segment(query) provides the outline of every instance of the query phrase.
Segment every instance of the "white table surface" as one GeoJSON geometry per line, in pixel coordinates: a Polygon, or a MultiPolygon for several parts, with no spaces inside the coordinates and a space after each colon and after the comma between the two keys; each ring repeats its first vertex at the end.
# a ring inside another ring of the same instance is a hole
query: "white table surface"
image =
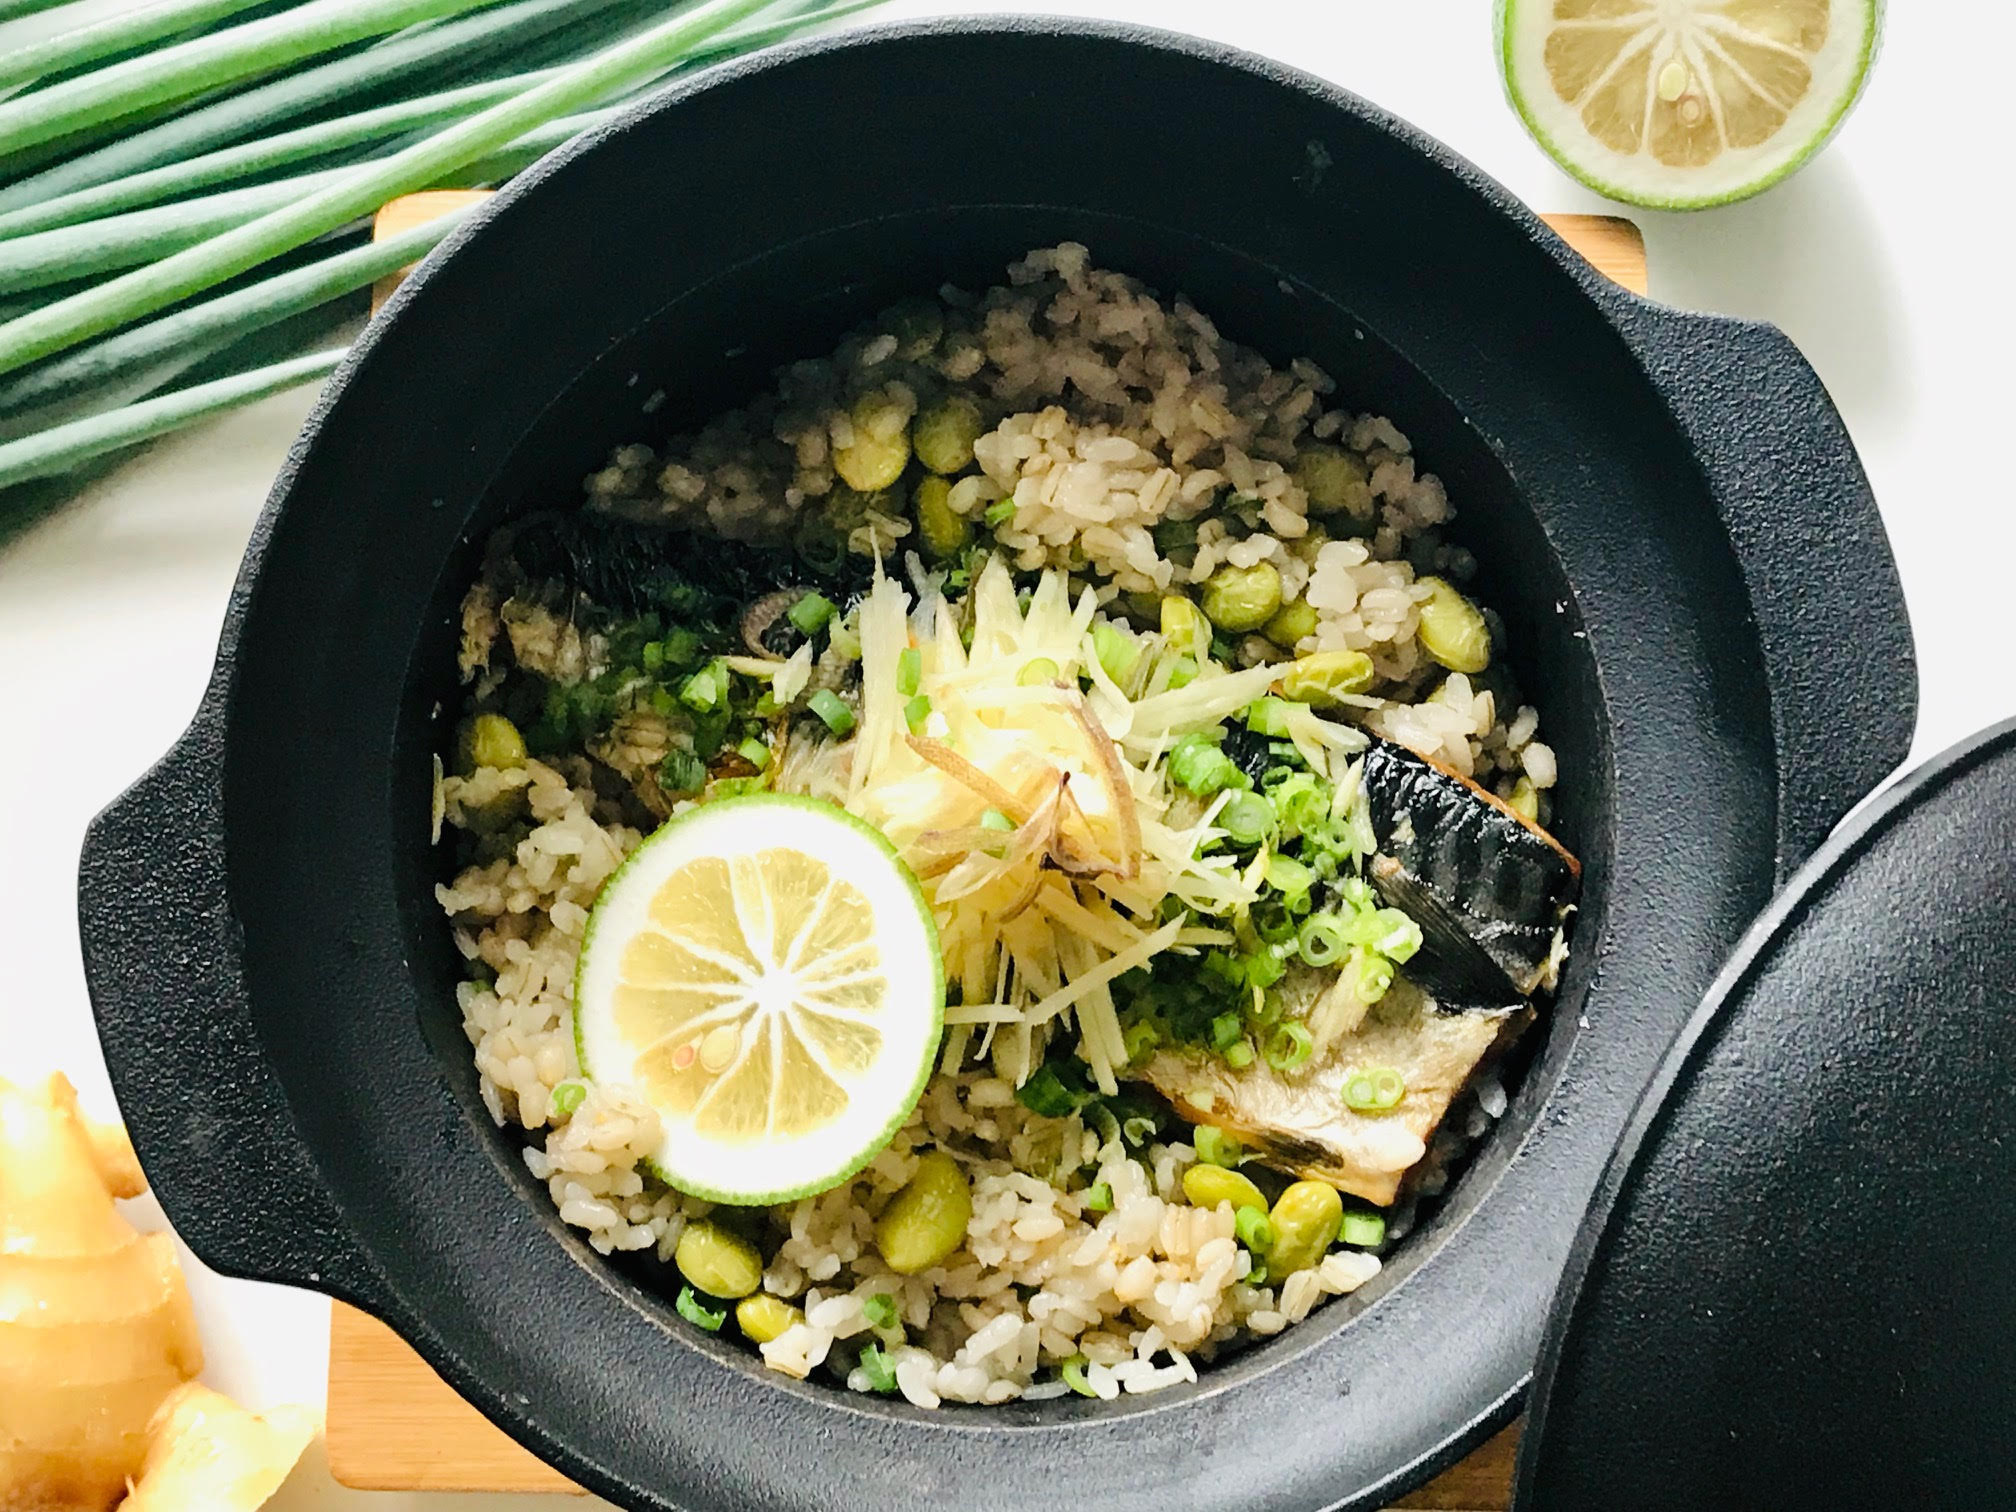
{"type": "MultiPolygon", "coordinates": [[[[1790,182],[1745,205],[1686,217],[1643,213],[1655,295],[1678,305],[1770,319],[1797,340],[1835,395],[1872,476],[1910,600],[1921,666],[1922,701],[1915,761],[2016,710],[2016,644],[2012,644],[2016,495],[2009,480],[2016,337],[1998,184],[2006,181],[2007,59],[2016,53],[2016,11],[1999,4],[1895,5],[1868,97],[1829,150],[1790,182]]],[[[169,745],[196,706],[246,535],[311,396],[305,391],[276,398],[138,454],[71,507],[0,552],[0,933],[13,966],[0,994],[0,1073],[19,1082],[61,1067],[101,1113],[114,1107],[92,1028],[80,964],[72,878],[86,822],[169,745]]],[[[1069,10],[1190,30],[1286,60],[1360,92],[1456,147],[1541,211],[1604,210],[1606,204],[1564,176],[1530,143],[1499,94],[1486,0],[1063,0],[1046,5],[935,5],[896,0],[891,17],[955,9],[1069,10]]],[[[328,1303],[312,1294],[218,1278],[185,1255],[209,1353],[208,1380],[249,1403],[322,1400],[328,1303]]],[[[335,1486],[313,1454],[273,1505],[427,1512],[552,1508],[550,1498],[365,1494],[335,1486]]]]}

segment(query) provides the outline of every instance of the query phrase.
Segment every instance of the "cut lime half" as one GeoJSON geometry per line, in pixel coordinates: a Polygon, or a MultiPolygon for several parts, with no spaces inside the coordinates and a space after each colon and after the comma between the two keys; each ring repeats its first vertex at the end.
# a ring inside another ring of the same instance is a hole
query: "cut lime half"
{"type": "Polygon", "coordinates": [[[916,881],[880,833],[832,805],[809,798],[762,794],[700,805],[651,834],[607,883],[590,917],[576,978],[576,1039],[583,1072],[595,1080],[628,1085],[658,1112],[664,1133],[650,1163],[676,1189],[723,1203],[752,1204],[785,1201],[833,1186],[865,1166],[911,1112],[932,1067],[942,1026],[944,987],[937,928],[916,881]]]}
{"type": "Polygon", "coordinates": [[[1510,100],[1539,144],[1568,172],[1607,197],[1653,208],[1693,209],[1729,203],[1760,192],[1801,166],[1832,136],[1862,91],[1879,40],[1883,0],[1497,0],[1496,22],[1500,68],[1510,100]]]}

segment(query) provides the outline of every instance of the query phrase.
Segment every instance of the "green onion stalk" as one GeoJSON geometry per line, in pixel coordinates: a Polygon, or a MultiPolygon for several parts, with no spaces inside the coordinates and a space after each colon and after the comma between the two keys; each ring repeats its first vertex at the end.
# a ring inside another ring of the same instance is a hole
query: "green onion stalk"
{"type": "Polygon", "coordinates": [[[380,242],[363,245],[175,311],[64,353],[0,383],[0,434],[19,429],[24,416],[31,422],[58,407],[89,399],[115,385],[145,393],[251,332],[305,312],[367,286],[426,255],[468,212],[465,206],[380,242]]]}
{"type": "Polygon", "coordinates": [[[258,219],[0,326],[0,373],[10,372],[94,336],[130,323],[369,214],[388,200],[426,187],[544,123],[579,110],[648,79],[683,59],[709,38],[765,8],[772,0],[712,0],[689,13],[653,28],[505,102],[495,105],[383,160],[345,172],[340,181],[258,219]]]}
{"type": "Polygon", "coordinates": [[[253,8],[264,0],[159,0],[143,8],[59,33],[40,42],[17,48],[0,60],[0,87],[18,84],[61,71],[66,72],[253,8]]]}
{"type": "Polygon", "coordinates": [[[466,70],[518,51],[557,30],[582,31],[598,46],[613,39],[605,17],[624,0],[514,0],[482,11],[404,31],[358,51],[292,72],[192,108],[152,126],[125,120],[106,133],[115,139],[0,188],[0,214],[36,206],[60,196],[182,161],[209,150],[240,142],[368,91],[378,91],[412,78],[466,70]]]}
{"type": "Polygon", "coordinates": [[[65,472],[90,459],[149,440],[198,420],[210,417],[328,375],[342,359],[345,349],[335,347],[175,392],[0,445],[0,489],[65,472]]]}
{"type": "Polygon", "coordinates": [[[187,97],[255,73],[271,71],[352,43],[476,8],[488,0],[312,0],[293,9],[151,52],[0,102],[0,156],[111,122],[138,110],[187,97]]]}
{"type": "MultiPolygon", "coordinates": [[[[472,0],[403,0],[369,7],[379,20],[423,6],[447,18],[195,108],[0,189],[0,295],[0,406],[0,487],[59,475],[179,427],[327,374],[341,350],[269,362],[303,336],[306,318],[424,255],[455,227],[461,209],[386,241],[315,255],[330,234],[358,224],[385,201],[420,188],[501,182],[674,70],[701,65],[873,6],[880,0],[847,0],[748,22],[776,0],[715,0],[648,27],[579,63],[516,72],[242,142],[268,121],[309,114],[346,92],[425,69],[451,72],[446,43],[494,63],[562,24],[595,16],[598,44],[631,19],[639,0],[519,0],[460,16],[472,0]],[[242,278],[299,249],[311,260],[248,282],[242,278]],[[89,276],[144,260],[136,271],[93,286],[89,276]],[[313,170],[272,178],[297,164],[313,170]]],[[[9,108],[60,91],[53,85],[10,99],[0,86],[0,128],[21,129],[28,113],[9,108]]],[[[163,77],[198,78],[185,52],[181,72],[123,70],[142,95],[163,77]]],[[[222,0],[187,0],[178,16],[229,15],[222,0]]],[[[816,711],[834,725],[852,718],[844,709],[816,711]]],[[[93,31],[89,47],[112,46],[111,33],[93,31]]],[[[298,27],[285,46],[309,45],[298,27]]],[[[162,106],[117,121],[124,128],[162,106]]]]}

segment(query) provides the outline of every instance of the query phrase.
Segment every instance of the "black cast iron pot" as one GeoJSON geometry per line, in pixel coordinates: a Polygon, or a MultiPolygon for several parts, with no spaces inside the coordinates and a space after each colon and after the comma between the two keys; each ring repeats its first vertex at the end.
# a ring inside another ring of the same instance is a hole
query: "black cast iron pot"
{"type": "Polygon", "coordinates": [[[1900,590],[1869,491],[1842,425],[1812,371],[1773,329],[1666,311],[1607,285],[1497,186],[1435,143],[1357,99],[1285,68],[1184,39],[1077,24],[982,22],[909,27],[793,49],[676,87],[527,173],[427,262],[357,345],[292,451],[247,555],[207,699],[185,739],[92,829],[81,881],[87,963],[107,1059],[155,1190],[192,1248],[219,1270],[320,1288],[386,1319],[496,1422],[586,1486],[636,1508],[1046,1507],[1075,1494],[1123,1509],[1373,1507],[1429,1474],[1514,1413],[1577,1219],[1648,1072],[1772,887],[1907,750],[1916,681],[1900,590]],[[1199,307],[1278,362],[1308,353],[1362,406],[1393,416],[1447,483],[1563,770],[1558,829],[1588,865],[1567,979],[1504,1119],[1447,1200],[1370,1287],[1184,1387],[1147,1397],[924,1412],[770,1374],[728,1341],[700,1334],[577,1241],[484,1113],[450,993],[458,966],[430,892],[429,767],[456,702],[453,612],[485,532],[510,510],[567,502],[609,449],[747,399],[781,360],[821,352],[848,325],[910,291],[992,282],[1016,253],[1067,238],[1199,307]]]}

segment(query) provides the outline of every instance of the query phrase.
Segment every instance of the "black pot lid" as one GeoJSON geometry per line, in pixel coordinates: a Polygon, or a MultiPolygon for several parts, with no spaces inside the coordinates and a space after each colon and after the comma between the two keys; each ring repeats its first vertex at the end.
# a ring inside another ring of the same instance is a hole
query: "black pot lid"
{"type": "Polygon", "coordinates": [[[1520,1460],[1515,1506],[1529,1512],[1908,1509],[2016,1508],[2016,877],[2016,720],[1964,742],[1878,796],[1805,867],[1746,937],[1647,1092],[1588,1211],[1554,1309],[1520,1460]]]}

